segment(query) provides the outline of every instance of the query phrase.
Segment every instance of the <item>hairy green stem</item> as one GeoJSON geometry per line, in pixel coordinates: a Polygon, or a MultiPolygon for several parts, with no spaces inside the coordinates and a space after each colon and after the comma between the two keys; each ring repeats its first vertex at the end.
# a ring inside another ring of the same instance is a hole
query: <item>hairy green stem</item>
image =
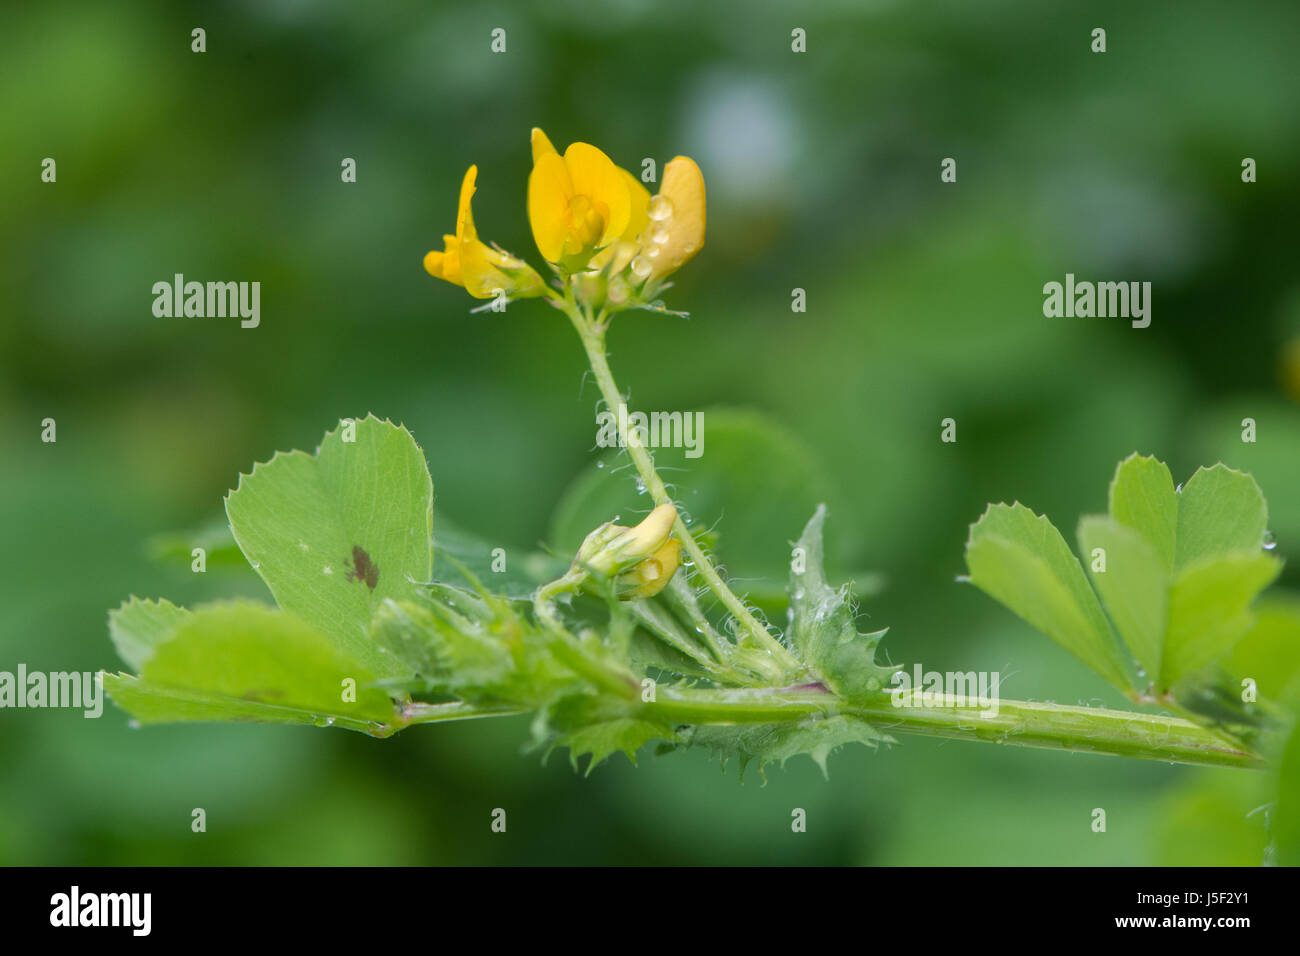
{"type": "Polygon", "coordinates": [[[942,694],[927,705],[895,706],[893,694],[882,693],[877,700],[848,702],[824,691],[683,690],[663,689],[655,703],[644,706],[661,719],[691,724],[737,724],[797,721],[811,717],[845,714],[865,719],[882,731],[1019,746],[1114,755],[1214,767],[1263,768],[1262,759],[1211,731],[1181,717],[1017,700],[973,703],[942,694]]]}
{"type": "MultiPolygon", "coordinates": [[[[1013,746],[1112,755],[1190,765],[1263,770],[1266,764],[1259,756],[1190,721],[1174,716],[1016,700],[999,700],[994,714],[988,702],[973,704],[944,694],[926,705],[894,706],[892,695],[885,693],[870,701],[848,702],[827,691],[748,689],[685,689],[660,687],[653,703],[628,702],[629,715],[694,726],[788,723],[843,714],[863,719],[884,733],[910,734],[1013,746]]],[[[457,703],[407,705],[402,725],[523,713],[517,708],[483,708],[457,703]]]]}
{"type": "MultiPolygon", "coordinates": [[[[656,505],[674,504],[655,468],[650,454],[635,437],[628,435],[617,412],[622,400],[607,359],[603,324],[584,314],[576,307],[565,304],[563,308],[579,333],[593,374],[608,409],[618,417],[621,439],[638,472],[642,482],[656,505]]],[[[685,524],[679,512],[674,519],[674,533],[690,556],[696,571],[744,630],[753,646],[766,652],[771,661],[773,679],[792,677],[801,669],[800,664],[754,615],[744,602],[731,591],[685,524]]]]}

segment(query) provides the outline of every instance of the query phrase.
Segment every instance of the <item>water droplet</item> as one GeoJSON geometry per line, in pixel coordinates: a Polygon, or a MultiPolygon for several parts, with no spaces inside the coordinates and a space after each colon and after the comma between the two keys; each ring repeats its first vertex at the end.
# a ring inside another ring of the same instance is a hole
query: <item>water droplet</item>
{"type": "Polygon", "coordinates": [[[1270,530],[1265,530],[1263,537],[1262,546],[1265,551],[1271,551],[1275,550],[1277,545],[1274,533],[1270,530]]]}
{"type": "Polygon", "coordinates": [[[642,479],[638,478],[635,483],[637,492],[639,494],[646,494],[646,487],[645,483],[642,479]]]}
{"type": "Polygon", "coordinates": [[[141,729],[141,723],[137,720],[132,719],[128,721],[128,725],[129,729],[136,730],[141,729]]]}
{"type": "Polygon", "coordinates": [[[249,562],[254,570],[260,569],[260,561],[253,560],[249,562]]]}
{"type": "Polygon", "coordinates": [[[673,213],[673,208],[671,200],[668,197],[661,195],[654,196],[649,204],[648,215],[651,220],[657,222],[662,222],[670,218],[673,213]]]}
{"type": "Polygon", "coordinates": [[[1181,494],[1183,487],[1182,483],[1179,483],[1176,488],[1176,492],[1177,494],[1181,494]]]}
{"type": "Polygon", "coordinates": [[[646,253],[647,258],[657,258],[660,254],[660,250],[657,246],[652,246],[646,253]]]}
{"type": "Polygon", "coordinates": [[[595,466],[599,469],[604,469],[605,465],[604,461],[597,461],[595,466]]]}
{"type": "Polygon", "coordinates": [[[653,270],[653,266],[649,260],[642,256],[637,256],[632,260],[630,268],[634,275],[641,279],[647,278],[653,270]]]}
{"type": "Polygon", "coordinates": [[[309,547],[306,542],[300,541],[298,544],[301,550],[308,551],[309,547]]]}
{"type": "Polygon", "coordinates": [[[669,241],[671,233],[669,229],[663,224],[657,224],[652,229],[650,233],[650,239],[652,243],[659,245],[665,244],[669,241]]]}
{"type": "Polygon", "coordinates": [[[325,566],[323,569],[323,575],[331,575],[334,573],[332,568],[329,566],[325,566]]]}

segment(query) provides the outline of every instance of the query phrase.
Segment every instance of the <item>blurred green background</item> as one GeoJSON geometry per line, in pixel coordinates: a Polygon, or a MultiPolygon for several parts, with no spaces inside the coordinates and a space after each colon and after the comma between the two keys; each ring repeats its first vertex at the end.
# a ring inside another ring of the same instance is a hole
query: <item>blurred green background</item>
{"type": "MultiPolygon", "coordinates": [[[[131,593],[191,603],[236,592],[270,598],[255,576],[151,560],[150,538],[214,520],[238,474],[282,448],[311,448],[340,417],[372,412],[407,424],[427,451],[441,515],[510,549],[546,542],[556,501],[593,456],[595,394],[571,328],[536,303],[472,316],[467,295],[424,274],[420,258],[451,228],[463,169],[479,164],[478,231],[537,264],[524,210],[530,127],[598,144],[626,168],[687,153],[701,164],[709,189],[709,240],[669,296],[691,319],[624,314],[611,334],[614,369],[640,409],[754,408],[796,434],[823,475],[837,575],[875,571],[884,587],[863,605],[890,659],[942,670],[1002,670],[1004,696],[1118,702],[1082,665],[979,593],[956,582],[967,528],[989,501],[1021,499],[1072,535],[1078,514],[1102,511],[1114,463],[1135,450],[1165,458],[1179,481],[1215,459],[1256,473],[1283,556],[1300,550],[1300,287],[1295,268],[1300,174],[1295,3],[738,3],[561,0],[470,4],[234,2],[6,5],[0,16],[0,216],[0,534],[0,670],[117,669],[105,613],[131,593]],[[155,319],[150,286],[174,275],[262,282],[262,327],[243,331],[233,319],[155,319]],[[1041,286],[1065,276],[1153,282],[1153,324],[1143,331],[1120,320],[1043,318],[1041,286]],[[1092,27],[1108,29],[1108,53],[1089,52],[1092,27]],[[958,183],[939,183],[942,158],[958,159],[958,183]],[[939,442],[940,419],[958,420],[958,443],[939,442]],[[1258,160],[1259,183],[1240,182],[1244,156],[1258,160]],[[57,419],[58,443],[40,442],[42,418],[57,419]],[[493,28],[507,29],[507,53],[488,51],[493,28]],[[1244,416],[1257,419],[1258,443],[1240,442],[1244,416]],[[808,53],[790,52],[792,28],[807,30],[808,53]],[[45,156],[57,159],[57,184],[39,181],[45,156]],[[358,182],[340,182],[342,158],[356,158],[358,182]],[[807,290],[807,313],[790,312],[792,288],[807,290]],[[202,26],[208,52],[190,52],[190,29],[202,26]]],[[[414,729],[388,741],[310,729],[191,725],[134,730],[111,704],[97,722],[70,711],[0,711],[0,863],[604,863],[1258,863],[1265,840],[1263,776],[913,738],[880,753],[853,747],[831,758],[829,784],[806,758],[740,784],[701,751],[609,763],[584,780],[563,759],[521,755],[526,718],[414,729]],[[489,832],[492,808],[508,809],[509,833],[489,832]],[[790,833],[791,808],[808,810],[808,833],[790,833]],[[207,810],[208,833],[190,832],[191,808],[207,810]],[[1090,831],[1092,808],[1107,809],[1108,833],[1090,831]]],[[[801,527],[777,528],[775,560],[801,527]]],[[[766,475],[753,472],[751,497],[762,501],[766,475]]],[[[1300,586],[1295,559],[1280,587],[1300,586]]]]}

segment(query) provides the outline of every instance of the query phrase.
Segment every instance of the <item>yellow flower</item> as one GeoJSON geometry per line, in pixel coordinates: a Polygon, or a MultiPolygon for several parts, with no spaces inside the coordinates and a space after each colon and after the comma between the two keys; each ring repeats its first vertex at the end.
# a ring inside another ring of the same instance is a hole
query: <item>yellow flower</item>
{"type": "Polygon", "coordinates": [[[661,279],[674,272],[700,251],[704,243],[706,212],[705,189],[702,174],[697,164],[687,156],[677,156],[666,165],[659,192],[650,203],[647,212],[650,227],[642,233],[630,267],[637,280],[661,279]]]}
{"type": "Polygon", "coordinates": [[[614,581],[616,593],[623,600],[651,597],[663,590],[679,566],[681,543],[671,536],[677,513],[674,505],[667,503],[656,507],[640,524],[630,528],[610,523],[604,524],[587,536],[578,553],[573,566],[614,581]]]}
{"type": "Polygon", "coordinates": [[[614,163],[603,151],[587,143],[573,142],[561,156],[541,129],[532,129],[533,168],[528,182],[528,213],[535,241],[544,259],[574,272],[588,266],[594,253],[620,242],[634,242],[648,224],[649,193],[634,176],[614,163]]]}
{"type": "Polygon", "coordinates": [[[455,235],[444,235],[444,250],[428,252],[424,259],[425,269],[430,275],[465,287],[472,296],[482,299],[493,298],[504,292],[508,297],[519,298],[540,295],[543,290],[541,277],[523,261],[485,244],[478,239],[471,212],[471,200],[476,188],[477,166],[471,166],[464,177],[460,193],[455,235]]]}

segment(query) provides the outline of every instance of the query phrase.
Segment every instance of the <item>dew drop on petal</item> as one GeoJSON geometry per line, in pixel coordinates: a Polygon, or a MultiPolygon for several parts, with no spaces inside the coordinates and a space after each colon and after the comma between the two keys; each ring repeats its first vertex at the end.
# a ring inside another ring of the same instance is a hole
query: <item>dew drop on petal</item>
{"type": "Polygon", "coordinates": [[[1271,551],[1275,550],[1277,545],[1274,533],[1270,530],[1265,530],[1263,537],[1262,546],[1265,551],[1271,551]]]}
{"type": "Polygon", "coordinates": [[[665,244],[669,241],[671,234],[669,229],[664,224],[656,224],[650,233],[650,239],[652,243],[659,245],[665,244]]]}
{"type": "Polygon", "coordinates": [[[631,270],[638,278],[643,279],[648,277],[653,270],[653,266],[648,259],[642,256],[636,256],[631,263],[631,270]]]}
{"type": "Polygon", "coordinates": [[[661,195],[656,195],[650,202],[648,210],[648,216],[652,221],[661,222],[668,219],[672,216],[673,212],[672,202],[668,197],[661,195]]]}

